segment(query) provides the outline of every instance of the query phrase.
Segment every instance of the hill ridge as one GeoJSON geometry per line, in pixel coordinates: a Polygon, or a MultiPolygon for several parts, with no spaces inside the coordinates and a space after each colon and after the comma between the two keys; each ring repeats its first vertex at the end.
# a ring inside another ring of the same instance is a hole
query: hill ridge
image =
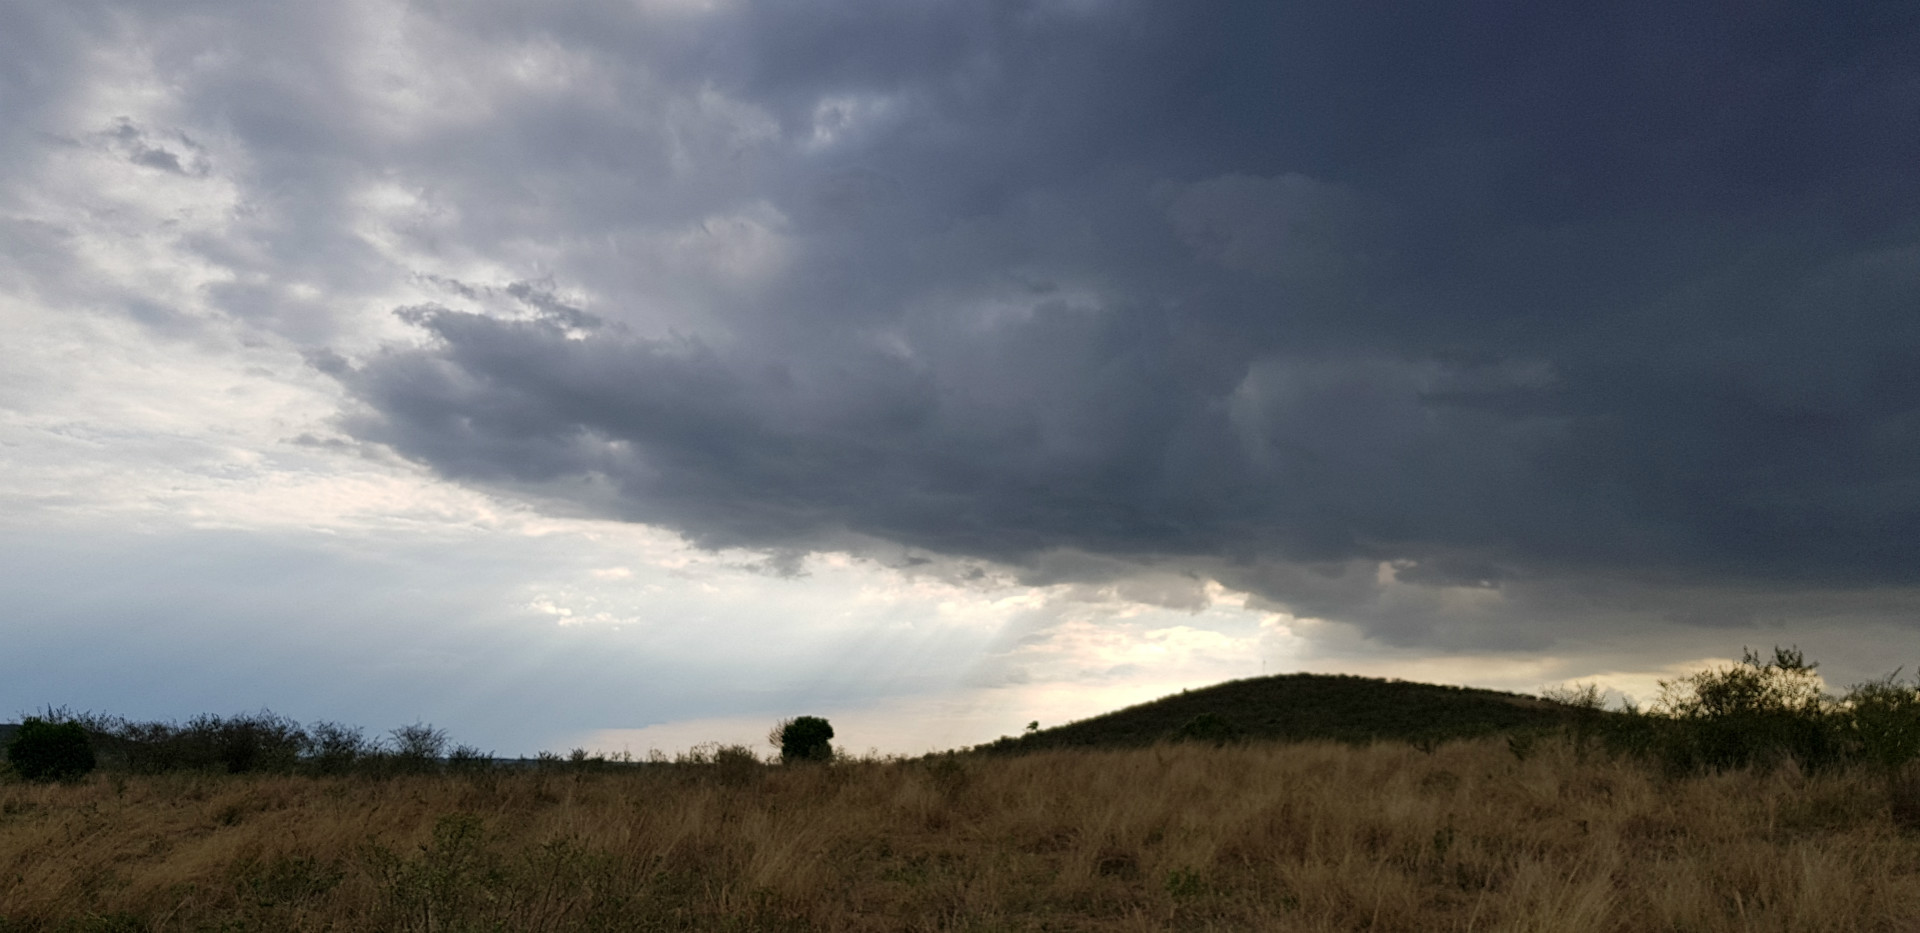
{"type": "Polygon", "coordinates": [[[1500,733],[1556,728],[1593,712],[1534,696],[1489,689],[1356,675],[1300,672],[1230,680],[1204,687],[1187,689],[1161,698],[980,746],[981,751],[1006,751],[1085,747],[1133,747],[1187,736],[1297,741],[1318,739],[1358,743],[1388,740],[1439,741],[1500,733]]]}

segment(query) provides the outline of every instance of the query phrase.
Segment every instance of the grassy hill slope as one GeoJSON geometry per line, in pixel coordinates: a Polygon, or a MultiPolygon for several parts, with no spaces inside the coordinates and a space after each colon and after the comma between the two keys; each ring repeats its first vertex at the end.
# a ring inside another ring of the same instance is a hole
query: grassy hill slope
{"type": "Polygon", "coordinates": [[[1242,738],[1277,740],[1330,740],[1361,743],[1378,740],[1431,741],[1556,727],[1595,713],[1534,697],[1489,690],[1340,675],[1292,674],[1231,681],[1166,697],[1080,721],[998,741],[983,748],[994,751],[1023,751],[1047,748],[1139,746],[1176,738],[1205,714],[1217,717],[1242,738]]]}

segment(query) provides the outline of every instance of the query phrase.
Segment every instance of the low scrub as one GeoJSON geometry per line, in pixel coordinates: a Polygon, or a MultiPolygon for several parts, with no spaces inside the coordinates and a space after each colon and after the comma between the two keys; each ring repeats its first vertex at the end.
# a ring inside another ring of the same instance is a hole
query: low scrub
{"type": "Polygon", "coordinates": [[[468,746],[450,748],[446,732],[421,723],[400,727],[378,739],[369,739],[360,728],[325,721],[308,726],[268,711],[229,716],[201,715],[182,722],[133,720],[109,715],[51,709],[20,727],[23,735],[36,724],[58,727],[103,767],[116,772],[135,775],[156,775],[181,772],[240,774],[306,774],[318,776],[352,774],[380,776],[433,773],[451,765],[465,771],[492,765],[491,758],[468,746]]]}
{"type": "MultiPolygon", "coordinates": [[[[1865,768],[1890,779],[1920,759],[1920,683],[1901,679],[1897,672],[1879,680],[1853,686],[1840,695],[1827,692],[1816,667],[1795,649],[1777,647],[1769,657],[1748,650],[1739,664],[1708,669],[1662,684],[1661,696],[1647,709],[1607,712],[1576,722],[1566,730],[1579,744],[1598,743],[1611,752],[1649,760],[1674,776],[1753,769],[1767,771],[1786,766],[1808,771],[1865,768]]],[[[1598,711],[1597,694],[1590,692],[1575,701],[1598,711]]]]}

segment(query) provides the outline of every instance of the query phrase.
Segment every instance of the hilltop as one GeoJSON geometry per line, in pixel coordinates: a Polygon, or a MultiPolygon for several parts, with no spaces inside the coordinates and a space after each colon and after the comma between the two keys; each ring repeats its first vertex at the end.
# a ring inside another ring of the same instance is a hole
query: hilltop
{"type": "Polygon", "coordinates": [[[1597,713],[1540,698],[1491,690],[1362,677],[1302,673],[1235,680],[1181,693],[1071,723],[1000,740],[980,748],[989,751],[1021,751],[1056,748],[1135,747],[1183,737],[1296,741],[1327,740],[1360,743],[1382,740],[1437,741],[1509,732],[1551,729],[1597,713]]]}

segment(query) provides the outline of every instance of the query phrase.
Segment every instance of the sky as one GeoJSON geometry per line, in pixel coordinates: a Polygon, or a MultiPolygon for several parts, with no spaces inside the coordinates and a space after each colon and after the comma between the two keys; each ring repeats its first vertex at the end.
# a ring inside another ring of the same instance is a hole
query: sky
{"type": "Polygon", "coordinates": [[[321,4],[71,1],[0,6],[0,718],[56,706],[159,719],[258,710],[384,729],[424,721],[498,755],[755,743],[783,716],[827,715],[847,750],[907,754],[966,745],[1235,677],[1305,670],[1527,690],[1587,682],[1644,703],[1664,679],[1757,647],[1800,645],[1837,687],[1920,664],[1920,71],[1920,9],[1909,3],[1147,2],[1143,0],[350,0],[321,4]]]}

